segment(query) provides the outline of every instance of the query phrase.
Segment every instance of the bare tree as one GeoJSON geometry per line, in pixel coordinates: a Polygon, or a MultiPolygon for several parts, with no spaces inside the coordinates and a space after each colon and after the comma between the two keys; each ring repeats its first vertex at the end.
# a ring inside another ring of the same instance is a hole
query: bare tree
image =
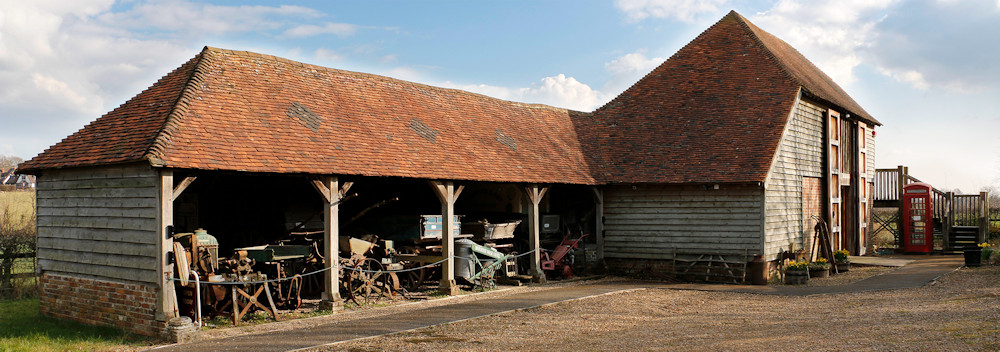
{"type": "Polygon", "coordinates": [[[1000,187],[993,185],[983,186],[980,190],[982,192],[988,192],[988,197],[987,197],[989,204],[990,209],[1000,209],[1000,187]]]}
{"type": "Polygon", "coordinates": [[[0,170],[8,170],[16,167],[25,160],[21,158],[16,156],[8,155],[0,155],[0,170]]]}

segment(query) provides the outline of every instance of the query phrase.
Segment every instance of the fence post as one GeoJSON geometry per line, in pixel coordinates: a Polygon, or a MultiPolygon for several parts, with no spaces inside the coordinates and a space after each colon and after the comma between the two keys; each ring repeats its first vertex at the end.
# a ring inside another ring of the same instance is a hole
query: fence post
{"type": "Polygon", "coordinates": [[[943,234],[946,239],[946,243],[949,243],[949,246],[946,246],[946,248],[950,249],[950,238],[954,221],[955,208],[954,204],[954,192],[946,192],[947,209],[946,218],[944,224],[945,233],[943,234]]]}
{"type": "Polygon", "coordinates": [[[904,214],[904,204],[903,199],[904,191],[903,189],[905,185],[908,168],[898,164],[897,169],[896,199],[897,197],[897,221],[895,234],[897,249],[902,250],[903,244],[903,240],[904,218],[907,214],[904,214]]]}
{"type": "Polygon", "coordinates": [[[946,192],[942,198],[946,204],[942,204],[942,230],[943,250],[950,250],[952,246],[950,242],[950,234],[952,229],[953,219],[953,192],[946,192]]]}
{"type": "Polygon", "coordinates": [[[989,203],[988,192],[982,191],[984,192],[980,192],[979,198],[980,212],[980,219],[978,239],[977,244],[986,242],[987,236],[989,229],[989,203]]]}

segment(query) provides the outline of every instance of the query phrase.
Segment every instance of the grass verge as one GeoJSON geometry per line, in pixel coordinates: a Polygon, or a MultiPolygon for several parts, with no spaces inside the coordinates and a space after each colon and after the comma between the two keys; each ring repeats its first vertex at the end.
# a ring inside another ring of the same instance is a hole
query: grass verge
{"type": "Polygon", "coordinates": [[[139,347],[149,345],[152,341],[147,337],[126,333],[114,328],[93,326],[41,316],[37,298],[13,301],[0,301],[0,347],[0,351],[100,351],[119,350],[125,347],[139,347]]]}

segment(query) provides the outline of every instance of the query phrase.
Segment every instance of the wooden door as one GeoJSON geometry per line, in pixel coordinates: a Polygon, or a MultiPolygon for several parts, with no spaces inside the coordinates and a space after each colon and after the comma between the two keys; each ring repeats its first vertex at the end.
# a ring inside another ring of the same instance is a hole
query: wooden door
{"type": "Polygon", "coordinates": [[[826,188],[827,192],[827,221],[829,225],[832,245],[837,249],[841,242],[841,211],[841,160],[842,154],[841,149],[841,122],[840,113],[828,108],[826,116],[826,122],[827,159],[826,166],[827,184],[826,188]]]}
{"type": "Polygon", "coordinates": [[[858,122],[857,132],[857,180],[858,208],[857,212],[858,216],[858,239],[856,249],[853,254],[858,255],[864,255],[867,242],[869,215],[870,217],[869,199],[871,196],[871,185],[868,183],[872,175],[868,175],[867,160],[868,162],[867,147],[867,136],[871,129],[865,122],[858,122]]]}

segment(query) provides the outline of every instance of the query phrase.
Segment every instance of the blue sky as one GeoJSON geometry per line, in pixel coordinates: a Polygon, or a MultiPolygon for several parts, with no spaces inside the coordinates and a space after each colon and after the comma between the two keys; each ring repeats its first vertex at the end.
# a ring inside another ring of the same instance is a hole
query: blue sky
{"type": "Polygon", "coordinates": [[[0,153],[28,159],[127,100],[194,55],[205,45],[258,52],[335,68],[374,73],[434,85],[464,89],[505,99],[590,111],[614,97],[731,10],[737,11],[765,30],[790,43],[834,79],[885,126],[877,130],[877,166],[910,165],[912,174],[940,188],[977,191],[984,186],[1000,187],[1000,0],[940,0],[918,1],[884,0],[811,1],[687,0],[553,1],[188,1],[100,0],[44,1],[0,0],[0,153]]]}

